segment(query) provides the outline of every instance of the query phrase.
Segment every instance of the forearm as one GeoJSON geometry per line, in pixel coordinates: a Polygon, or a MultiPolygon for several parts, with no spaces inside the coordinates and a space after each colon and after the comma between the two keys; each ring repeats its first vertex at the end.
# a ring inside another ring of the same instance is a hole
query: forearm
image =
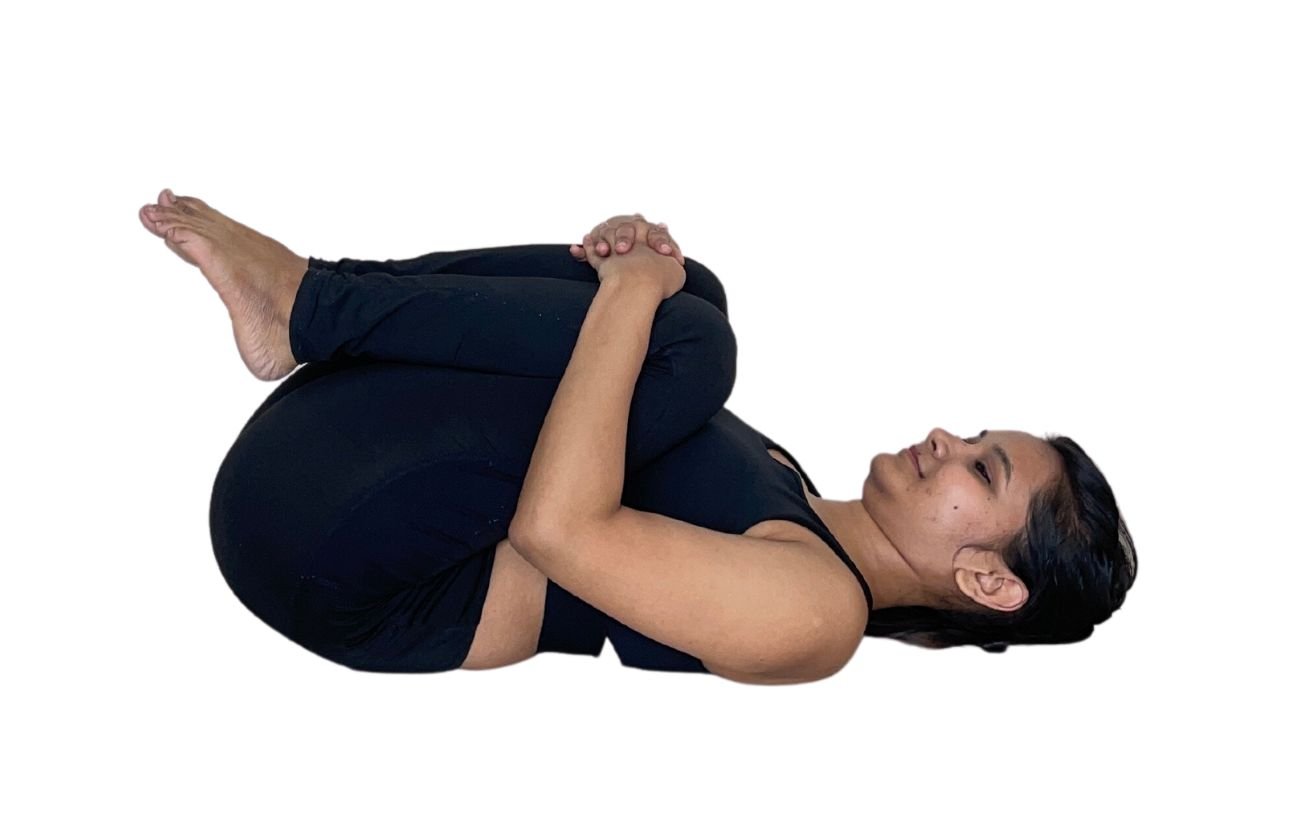
{"type": "Polygon", "coordinates": [[[564,530],[572,526],[612,516],[620,506],[623,489],[629,411],[636,382],[644,364],[656,312],[663,301],[658,285],[633,275],[615,275],[601,283],[580,330],[576,346],[558,386],[538,437],[520,495],[511,530],[530,533],[564,530]]]}

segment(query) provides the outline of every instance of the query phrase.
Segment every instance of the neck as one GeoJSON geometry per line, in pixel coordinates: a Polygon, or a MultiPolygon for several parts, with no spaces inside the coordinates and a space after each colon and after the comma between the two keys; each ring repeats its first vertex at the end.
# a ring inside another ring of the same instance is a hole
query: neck
{"type": "Polygon", "coordinates": [[[935,602],[924,590],[924,582],[871,517],[860,500],[835,500],[809,496],[811,506],[863,575],[871,589],[874,609],[904,606],[933,606],[935,602]]]}

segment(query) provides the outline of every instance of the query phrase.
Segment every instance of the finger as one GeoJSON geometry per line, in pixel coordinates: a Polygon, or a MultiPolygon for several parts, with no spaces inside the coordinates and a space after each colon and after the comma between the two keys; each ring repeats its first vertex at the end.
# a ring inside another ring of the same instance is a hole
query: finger
{"type": "Polygon", "coordinates": [[[652,225],[647,234],[647,244],[652,248],[659,252],[667,254],[665,248],[668,237],[667,231],[659,225],[652,225]]]}
{"type": "Polygon", "coordinates": [[[676,243],[667,232],[666,225],[660,224],[652,228],[647,238],[647,243],[658,252],[665,255],[670,255],[684,265],[684,257],[676,243]]]}
{"type": "Polygon", "coordinates": [[[601,251],[602,242],[600,232],[603,228],[603,225],[598,225],[588,234],[584,238],[584,247],[588,255],[596,255],[602,257],[608,255],[608,248],[606,247],[604,252],[601,251]]]}
{"type": "Polygon", "coordinates": [[[595,243],[595,252],[602,257],[609,255],[609,245],[605,238],[604,234],[607,227],[607,222],[601,222],[592,232],[595,243]]]}
{"type": "Polygon", "coordinates": [[[634,221],[621,224],[616,228],[614,238],[616,248],[618,252],[626,252],[631,249],[633,243],[635,243],[637,235],[637,225],[634,221]]]}
{"type": "Polygon", "coordinates": [[[613,223],[612,219],[606,222],[599,234],[599,246],[604,246],[604,251],[602,254],[607,256],[613,254],[613,248],[616,242],[616,235],[617,225],[613,223]]]}
{"type": "Polygon", "coordinates": [[[596,237],[590,233],[584,236],[583,247],[585,256],[588,263],[593,263],[593,257],[598,255],[595,250],[596,237]]]}
{"type": "Polygon", "coordinates": [[[578,260],[585,260],[585,252],[582,246],[577,244],[574,244],[569,247],[571,254],[578,260]]]}
{"type": "Polygon", "coordinates": [[[664,232],[664,239],[670,246],[670,251],[673,256],[680,264],[685,265],[685,259],[684,255],[675,239],[668,233],[668,228],[665,222],[657,225],[662,228],[664,232]]]}

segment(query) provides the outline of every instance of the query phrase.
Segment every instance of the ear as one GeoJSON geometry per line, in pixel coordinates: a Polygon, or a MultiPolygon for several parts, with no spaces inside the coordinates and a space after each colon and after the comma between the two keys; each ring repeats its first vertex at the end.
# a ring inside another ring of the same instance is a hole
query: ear
{"type": "Polygon", "coordinates": [[[1012,612],[1023,606],[1028,600],[1028,588],[1008,567],[1000,555],[995,551],[979,545],[972,545],[961,548],[954,558],[955,581],[960,591],[974,602],[1001,612],[1012,612]]]}
{"type": "Polygon", "coordinates": [[[1002,612],[1014,612],[1028,601],[1028,591],[1024,583],[1009,570],[1004,568],[1000,571],[992,573],[976,573],[976,580],[981,589],[983,598],[979,599],[985,605],[1002,612]]]}

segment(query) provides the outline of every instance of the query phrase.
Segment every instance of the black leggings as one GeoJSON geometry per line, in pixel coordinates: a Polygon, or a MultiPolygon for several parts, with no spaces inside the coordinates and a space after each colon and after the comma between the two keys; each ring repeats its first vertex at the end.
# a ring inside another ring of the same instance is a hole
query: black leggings
{"type": "MultiPolygon", "coordinates": [[[[310,260],[291,313],[290,342],[296,359],[306,363],[278,386],[245,424],[217,473],[209,509],[213,546],[222,575],[241,602],[273,629],[322,657],[362,671],[438,672],[462,665],[480,618],[498,542],[505,539],[536,439],[598,285],[595,271],[558,243],[437,252],[404,261],[310,260]]],[[[722,285],[710,270],[688,258],[685,288],[659,305],[629,414],[626,479],[707,423],[722,408],[734,385],[736,352],[722,285]]],[[[547,620],[539,650],[573,651],[546,633],[562,604],[584,604],[548,580],[547,620]]]]}

